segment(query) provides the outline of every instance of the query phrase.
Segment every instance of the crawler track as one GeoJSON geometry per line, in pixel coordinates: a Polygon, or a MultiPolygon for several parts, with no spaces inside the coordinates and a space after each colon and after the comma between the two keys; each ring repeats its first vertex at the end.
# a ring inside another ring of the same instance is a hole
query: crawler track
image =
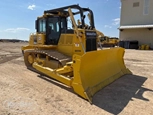
{"type": "Polygon", "coordinates": [[[30,55],[30,54],[34,56],[37,54],[48,56],[49,58],[54,60],[58,62],[61,66],[63,66],[68,62],[72,60],[71,57],[65,55],[55,50],[27,50],[24,52],[24,56],[25,64],[27,67],[29,69],[33,71],[37,71],[31,66],[33,65],[28,62],[28,55],[30,55]]]}

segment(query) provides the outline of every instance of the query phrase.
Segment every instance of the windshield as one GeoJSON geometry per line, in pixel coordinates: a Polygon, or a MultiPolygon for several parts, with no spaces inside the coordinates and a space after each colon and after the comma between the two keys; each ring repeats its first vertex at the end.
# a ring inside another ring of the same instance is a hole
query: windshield
{"type": "Polygon", "coordinates": [[[36,32],[45,33],[46,31],[46,19],[39,19],[38,22],[38,31],[36,32]]]}
{"type": "Polygon", "coordinates": [[[59,18],[48,18],[48,27],[49,27],[51,31],[55,32],[59,32],[59,18]]]}

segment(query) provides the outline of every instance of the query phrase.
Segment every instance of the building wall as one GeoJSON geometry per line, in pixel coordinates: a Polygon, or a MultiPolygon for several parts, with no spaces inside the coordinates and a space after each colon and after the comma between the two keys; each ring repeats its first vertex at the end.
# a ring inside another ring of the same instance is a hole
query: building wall
{"type": "Polygon", "coordinates": [[[151,48],[153,48],[153,28],[152,30],[144,29],[126,29],[122,31],[120,31],[120,40],[138,40],[139,41],[139,45],[146,44],[150,45],[151,48]]]}
{"type": "MultiPolygon", "coordinates": [[[[124,26],[137,25],[152,25],[153,23],[153,0],[121,0],[121,13],[120,22],[120,26],[124,26]],[[147,8],[148,9],[148,13],[144,13],[144,10],[146,5],[144,5],[145,1],[149,1],[149,4],[147,8]],[[136,7],[132,6],[135,4],[133,3],[138,3],[136,7]]],[[[139,45],[146,44],[150,45],[151,48],[153,48],[153,28],[152,30],[148,30],[147,28],[142,29],[142,28],[140,29],[125,29],[122,31],[120,31],[120,40],[137,40],[139,41],[139,45]]]]}
{"type": "Polygon", "coordinates": [[[153,0],[149,0],[148,13],[148,15],[144,14],[144,8],[146,8],[144,4],[144,0],[121,0],[121,17],[120,17],[121,19],[120,24],[121,26],[128,25],[140,25],[149,24],[153,24],[153,0]],[[135,2],[139,2],[139,6],[135,7],[133,7],[133,3],[137,3],[135,2]]]}

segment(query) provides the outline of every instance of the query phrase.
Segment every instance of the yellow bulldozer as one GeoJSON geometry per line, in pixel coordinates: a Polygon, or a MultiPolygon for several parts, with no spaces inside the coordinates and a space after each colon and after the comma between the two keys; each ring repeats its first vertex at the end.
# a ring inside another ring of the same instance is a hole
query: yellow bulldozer
{"type": "Polygon", "coordinates": [[[119,40],[119,39],[115,37],[103,36],[99,38],[100,40],[101,45],[104,47],[113,47],[118,46],[119,40]]]}
{"type": "Polygon", "coordinates": [[[33,71],[41,73],[62,83],[72,88],[73,88],[74,92],[87,100],[92,103],[92,98],[94,94],[104,87],[120,77],[126,74],[130,74],[131,73],[125,66],[123,58],[124,54],[124,49],[122,48],[105,49],[97,50],[97,42],[98,36],[95,28],[93,12],[88,8],[83,8],[78,5],[72,5],[63,7],[44,11],[43,16],[37,18],[35,26],[37,32],[30,35],[29,44],[22,47],[22,51],[24,56],[24,61],[27,68],[33,71]],[[86,15],[83,15],[88,12],[90,14],[91,18],[89,27],[85,25],[85,21],[86,15]],[[82,24],[76,24],[74,16],[77,15],[80,19],[82,24]],[[71,28],[67,25],[72,24],[71,28]],[[68,19],[70,19],[71,23],[68,22],[68,19]]]}

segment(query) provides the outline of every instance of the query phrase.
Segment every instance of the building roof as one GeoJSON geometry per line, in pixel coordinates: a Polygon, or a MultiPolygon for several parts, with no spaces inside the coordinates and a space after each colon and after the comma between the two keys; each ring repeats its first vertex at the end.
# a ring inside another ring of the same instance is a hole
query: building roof
{"type": "Polygon", "coordinates": [[[153,24],[151,25],[131,25],[121,26],[117,29],[121,29],[119,30],[124,29],[135,29],[148,28],[153,28],[153,24]]]}

